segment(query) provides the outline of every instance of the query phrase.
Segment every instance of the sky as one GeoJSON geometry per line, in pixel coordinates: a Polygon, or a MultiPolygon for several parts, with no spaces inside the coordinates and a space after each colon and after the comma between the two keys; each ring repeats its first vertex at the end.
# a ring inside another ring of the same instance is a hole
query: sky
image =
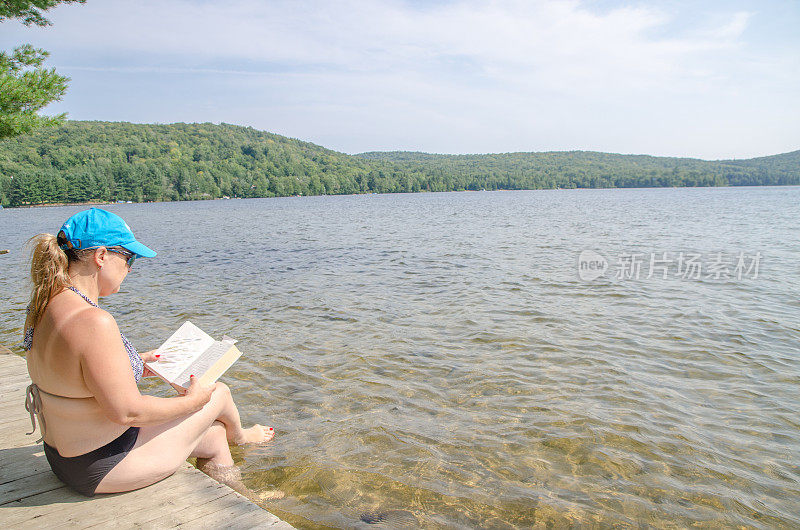
{"type": "Polygon", "coordinates": [[[387,150],[464,153],[583,150],[719,159],[763,156],[800,149],[800,2],[793,0],[652,1],[422,0],[309,1],[89,0],[83,5],[65,5],[46,12],[53,25],[46,28],[26,27],[15,21],[0,22],[0,50],[27,42],[52,52],[47,64],[72,79],[66,97],[46,109],[46,113],[68,112],[70,119],[124,121],[140,123],[221,122],[243,125],[309,141],[346,153],[387,150]]]}

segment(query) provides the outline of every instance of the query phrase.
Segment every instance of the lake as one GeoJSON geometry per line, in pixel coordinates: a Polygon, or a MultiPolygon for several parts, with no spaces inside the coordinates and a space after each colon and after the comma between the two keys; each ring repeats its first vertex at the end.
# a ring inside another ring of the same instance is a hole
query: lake
{"type": "MultiPolygon", "coordinates": [[[[156,347],[187,318],[215,337],[234,336],[245,355],[222,379],[232,388],[244,420],[272,425],[278,434],[270,446],[233,449],[247,484],[255,490],[281,489],[287,496],[264,506],[298,527],[416,526],[443,528],[611,525],[798,527],[800,516],[800,187],[512,191],[308,197],[103,206],[125,218],[141,242],[160,252],[156,259],[138,259],[118,294],[101,300],[140,351],[156,347]]],[[[24,240],[40,231],[53,233],[82,206],[0,210],[0,268],[0,343],[19,351],[27,297],[24,240]]],[[[141,386],[150,393],[172,395],[165,385],[151,381],[141,386]]]]}

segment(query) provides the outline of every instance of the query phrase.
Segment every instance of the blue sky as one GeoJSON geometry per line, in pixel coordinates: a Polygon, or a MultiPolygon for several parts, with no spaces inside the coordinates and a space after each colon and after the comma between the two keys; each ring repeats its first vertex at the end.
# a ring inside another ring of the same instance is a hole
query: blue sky
{"type": "Polygon", "coordinates": [[[51,51],[50,65],[72,78],[68,95],[47,112],[68,112],[71,119],[147,122],[224,122],[244,125],[306,140],[349,153],[377,150],[414,150],[444,153],[473,153],[578,149],[714,159],[760,156],[800,149],[800,3],[793,1],[622,1],[448,0],[291,1],[88,0],[85,5],[66,5],[48,12],[54,26],[30,29],[14,21],[0,24],[0,49],[28,42],[51,51]]]}

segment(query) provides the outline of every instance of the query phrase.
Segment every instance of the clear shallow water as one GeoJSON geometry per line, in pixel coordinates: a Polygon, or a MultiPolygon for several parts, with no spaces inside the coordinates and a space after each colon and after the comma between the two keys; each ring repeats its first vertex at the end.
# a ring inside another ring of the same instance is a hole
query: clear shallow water
{"type": "MultiPolygon", "coordinates": [[[[800,526],[800,301],[800,187],[748,188],[580,190],[317,197],[107,206],[130,222],[141,241],[159,251],[158,258],[138,261],[119,293],[102,301],[140,350],[155,347],[187,318],[212,334],[237,336],[245,356],[225,375],[245,419],[272,424],[278,434],[272,446],[235,450],[247,483],[255,489],[282,489],[288,496],[265,506],[298,526],[371,527],[365,520],[438,528],[608,524],[791,527],[800,526]],[[762,254],[757,277],[727,280],[666,278],[617,279],[611,271],[591,283],[577,278],[577,256],[587,248],[604,255],[612,267],[624,253],[702,253],[706,264],[713,252],[762,254]]],[[[26,296],[22,243],[35,232],[54,231],[80,206],[0,211],[0,248],[13,251],[0,257],[0,344],[13,345],[20,340],[26,296]]],[[[164,386],[152,383],[148,391],[168,395],[164,386]]]]}

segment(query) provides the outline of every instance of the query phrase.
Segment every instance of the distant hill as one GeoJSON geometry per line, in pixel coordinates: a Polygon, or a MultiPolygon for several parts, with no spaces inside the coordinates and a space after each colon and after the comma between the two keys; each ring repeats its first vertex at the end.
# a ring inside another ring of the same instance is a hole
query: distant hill
{"type": "Polygon", "coordinates": [[[374,152],[351,156],[303,141],[245,127],[223,124],[136,124],[121,122],[70,121],[60,128],[39,130],[35,134],[0,141],[0,204],[7,206],[49,203],[121,200],[141,201],[186,200],[228,197],[267,197],[271,196],[499,189],[538,189],[542,188],[773,185],[800,184],[800,151],[746,160],[703,161],[695,159],[624,155],[580,151],[470,155],[445,155],[405,152],[374,152]]]}
{"type": "Polygon", "coordinates": [[[625,155],[586,151],[487,154],[475,155],[447,155],[401,151],[388,152],[369,152],[355,155],[368,160],[394,163],[407,171],[444,172],[467,176],[472,179],[493,181],[511,177],[514,183],[530,183],[535,189],[540,183],[547,187],[631,187],[779,185],[800,185],[800,151],[752,159],[711,161],[689,158],[657,157],[646,155],[625,155]]]}

